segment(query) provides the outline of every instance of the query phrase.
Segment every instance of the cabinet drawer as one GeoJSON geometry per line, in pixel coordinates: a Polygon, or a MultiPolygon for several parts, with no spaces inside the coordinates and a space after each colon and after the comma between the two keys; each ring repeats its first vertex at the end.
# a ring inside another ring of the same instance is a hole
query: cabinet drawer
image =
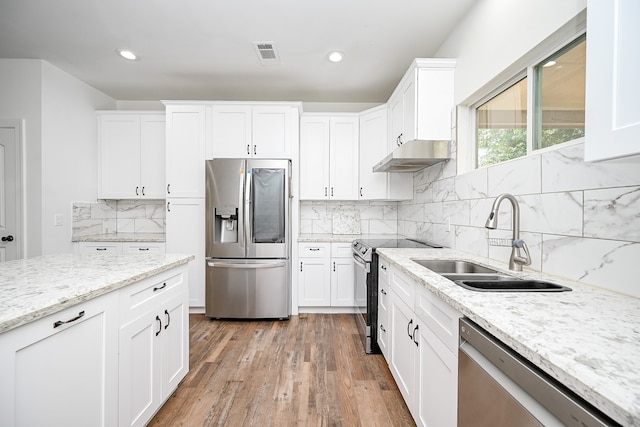
{"type": "Polygon", "coordinates": [[[325,257],[329,257],[330,253],[330,243],[299,243],[299,257],[303,257],[308,258],[312,257],[315,258],[325,257]]]}
{"type": "Polygon", "coordinates": [[[417,298],[415,301],[415,312],[418,317],[439,339],[453,354],[457,355],[458,343],[458,321],[463,315],[456,310],[439,297],[424,287],[419,286],[417,291],[417,298]]]}
{"type": "Polygon", "coordinates": [[[351,247],[352,247],[351,243],[331,243],[331,257],[344,258],[352,258],[352,251],[351,247]]]}
{"type": "Polygon", "coordinates": [[[378,278],[379,282],[383,281],[388,284],[389,282],[389,262],[381,258],[379,258],[378,274],[378,278]]]}
{"type": "Polygon", "coordinates": [[[129,287],[124,288],[121,292],[120,304],[121,324],[124,324],[140,315],[156,305],[160,304],[160,299],[167,299],[177,294],[186,289],[186,285],[184,281],[184,275],[181,269],[177,271],[175,269],[168,273],[163,273],[143,280],[129,287]]]}
{"type": "Polygon", "coordinates": [[[79,242],[77,248],[78,253],[83,254],[120,254],[122,251],[122,242],[79,242]]]}
{"type": "Polygon", "coordinates": [[[415,282],[403,273],[394,268],[390,271],[390,287],[405,304],[410,307],[414,307],[415,293],[415,282]]]}
{"type": "Polygon", "coordinates": [[[135,253],[150,254],[165,254],[165,244],[160,242],[156,243],[137,242],[133,243],[123,243],[123,254],[131,254],[135,253]]]}

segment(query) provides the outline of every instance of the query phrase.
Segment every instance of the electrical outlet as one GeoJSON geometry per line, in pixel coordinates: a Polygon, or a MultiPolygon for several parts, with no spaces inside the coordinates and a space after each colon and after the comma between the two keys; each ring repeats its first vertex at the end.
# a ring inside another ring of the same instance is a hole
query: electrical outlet
{"type": "Polygon", "coordinates": [[[63,225],[62,216],[61,214],[54,214],[54,226],[61,226],[63,225]]]}
{"type": "Polygon", "coordinates": [[[512,245],[512,240],[510,239],[493,238],[489,238],[489,246],[494,246],[511,247],[512,245]]]}
{"type": "Polygon", "coordinates": [[[451,223],[450,218],[447,218],[446,223],[446,231],[449,232],[451,231],[451,223]]]}

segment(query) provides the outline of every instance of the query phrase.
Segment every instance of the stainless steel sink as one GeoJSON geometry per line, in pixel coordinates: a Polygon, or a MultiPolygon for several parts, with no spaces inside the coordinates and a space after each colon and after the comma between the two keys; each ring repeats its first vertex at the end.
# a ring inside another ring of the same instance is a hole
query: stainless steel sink
{"type": "Polygon", "coordinates": [[[443,274],[449,274],[453,273],[462,274],[466,273],[471,274],[481,273],[482,274],[496,274],[497,271],[472,262],[459,260],[429,260],[411,259],[420,265],[429,269],[436,273],[443,274]]]}
{"type": "Polygon", "coordinates": [[[571,288],[542,280],[520,279],[511,277],[506,279],[503,276],[494,280],[480,280],[476,279],[460,280],[456,280],[453,282],[467,289],[475,291],[494,292],[556,292],[571,291],[571,288]]]}
{"type": "Polygon", "coordinates": [[[492,269],[472,262],[460,260],[431,260],[411,259],[416,263],[431,270],[452,281],[458,285],[470,290],[488,292],[554,292],[571,291],[571,288],[542,280],[523,279],[506,274],[504,274],[492,269]]]}

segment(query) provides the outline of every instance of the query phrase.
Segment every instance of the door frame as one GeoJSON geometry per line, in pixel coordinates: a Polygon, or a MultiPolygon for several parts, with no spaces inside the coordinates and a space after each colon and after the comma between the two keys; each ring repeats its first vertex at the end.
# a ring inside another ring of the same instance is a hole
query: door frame
{"type": "Polygon", "coordinates": [[[26,211],[26,204],[24,188],[26,166],[24,163],[24,154],[25,142],[24,133],[25,123],[24,119],[4,119],[0,118],[0,127],[15,128],[16,156],[16,194],[18,202],[15,207],[17,237],[15,241],[16,245],[16,251],[19,259],[24,259],[26,256],[26,222],[23,215],[26,211]]]}

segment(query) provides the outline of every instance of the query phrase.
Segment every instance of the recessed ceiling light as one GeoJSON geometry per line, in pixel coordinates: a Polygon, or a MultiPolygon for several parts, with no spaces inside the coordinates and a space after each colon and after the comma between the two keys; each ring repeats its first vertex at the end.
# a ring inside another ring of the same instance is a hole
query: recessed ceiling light
{"type": "Polygon", "coordinates": [[[556,61],[552,60],[549,61],[542,66],[544,67],[550,67],[556,65],[556,61]]]}
{"type": "Polygon", "coordinates": [[[336,51],[332,52],[328,55],[328,59],[332,62],[336,63],[342,61],[342,60],[344,56],[343,52],[336,51]]]}
{"type": "Polygon", "coordinates": [[[127,49],[117,49],[116,52],[122,57],[128,60],[134,60],[138,59],[135,53],[127,49]]]}

